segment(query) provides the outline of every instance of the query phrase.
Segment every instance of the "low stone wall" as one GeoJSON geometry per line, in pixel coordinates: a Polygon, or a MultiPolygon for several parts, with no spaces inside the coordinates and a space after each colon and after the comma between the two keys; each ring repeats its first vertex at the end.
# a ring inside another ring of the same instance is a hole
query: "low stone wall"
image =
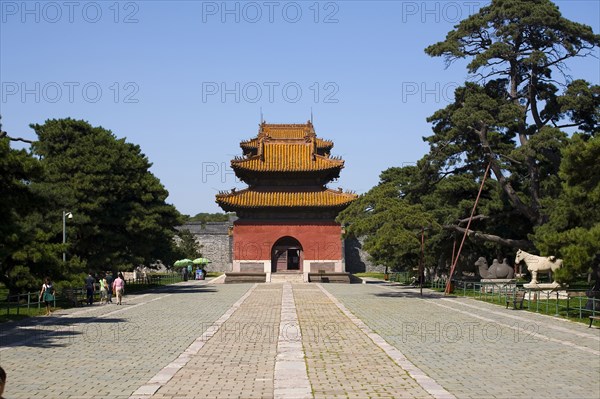
{"type": "Polygon", "coordinates": [[[232,270],[232,237],[228,234],[230,226],[232,226],[232,222],[220,222],[196,223],[194,222],[185,224],[176,228],[179,230],[188,230],[194,235],[199,246],[203,257],[212,261],[204,269],[208,271],[227,272],[232,270]]]}

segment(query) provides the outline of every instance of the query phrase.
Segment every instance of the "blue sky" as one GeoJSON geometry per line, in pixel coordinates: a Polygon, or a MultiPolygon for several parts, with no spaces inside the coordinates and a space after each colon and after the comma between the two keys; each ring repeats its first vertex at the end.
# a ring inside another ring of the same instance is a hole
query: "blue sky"
{"type": "MultiPolygon", "coordinates": [[[[229,169],[229,161],[241,152],[238,142],[256,136],[261,110],[267,123],[305,123],[312,111],[317,135],[334,141],[333,155],[340,155],[347,162],[339,180],[329,185],[364,193],[377,183],[381,170],[417,161],[428,151],[421,138],[431,133],[425,118],[452,100],[453,90],[467,78],[464,63],[457,63],[446,70],[442,59],[428,57],[422,49],[440,40],[460,20],[487,3],[482,1],[226,1],[82,1],[29,2],[0,0],[0,112],[4,129],[12,135],[35,139],[29,123],[43,123],[46,119],[71,117],[102,126],[138,145],[153,163],[152,171],[170,192],[169,201],[185,214],[220,211],[213,198],[218,191],[243,186],[229,169]]],[[[596,33],[600,32],[600,1],[557,1],[564,17],[592,26],[596,33]]],[[[600,84],[600,59],[588,57],[569,64],[572,76],[600,84]]]]}

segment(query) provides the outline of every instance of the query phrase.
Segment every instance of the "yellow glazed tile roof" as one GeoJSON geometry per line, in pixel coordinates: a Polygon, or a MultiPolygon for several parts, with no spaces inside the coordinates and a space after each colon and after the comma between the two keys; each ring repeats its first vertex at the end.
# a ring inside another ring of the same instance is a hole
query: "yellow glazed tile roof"
{"type": "Polygon", "coordinates": [[[344,207],[348,205],[357,198],[357,194],[326,189],[319,191],[289,192],[283,191],[257,191],[250,189],[246,189],[241,191],[228,193],[221,193],[217,195],[217,201],[220,205],[241,208],[291,207],[344,207]]]}
{"type": "Polygon", "coordinates": [[[268,140],[305,141],[308,139],[315,139],[318,148],[333,148],[333,142],[329,140],[326,140],[316,137],[313,125],[309,122],[305,124],[266,124],[264,121],[260,126],[258,136],[254,138],[241,142],[241,148],[257,148],[261,140],[263,139],[268,140]]]}
{"type": "MultiPolygon", "coordinates": [[[[241,142],[240,144],[242,148],[257,148],[259,144],[259,140],[258,138],[254,138],[249,140],[241,142]]],[[[333,142],[329,140],[325,140],[320,138],[316,138],[316,143],[318,148],[332,148],[334,144],[333,143],[333,142]]]]}
{"type": "Polygon", "coordinates": [[[345,161],[340,159],[317,155],[313,155],[313,147],[311,143],[263,143],[263,153],[247,158],[240,158],[234,159],[231,163],[233,168],[265,172],[296,172],[313,171],[342,168],[345,161]]]}
{"type": "Polygon", "coordinates": [[[310,125],[304,124],[262,124],[259,134],[263,134],[276,139],[281,138],[295,139],[299,139],[303,138],[307,135],[313,134],[314,136],[314,131],[310,125]]]}

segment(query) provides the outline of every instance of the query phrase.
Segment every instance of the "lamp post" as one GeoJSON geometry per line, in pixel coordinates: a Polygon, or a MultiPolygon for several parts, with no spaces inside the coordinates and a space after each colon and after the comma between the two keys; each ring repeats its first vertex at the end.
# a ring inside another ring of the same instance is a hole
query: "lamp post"
{"type": "Polygon", "coordinates": [[[419,274],[420,292],[420,296],[422,296],[423,292],[423,276],[424,270],[423,272],[424,266],[423,264],[424,260],[424,234],[425,228],[424,225],[421,229],[421,241],[419,269],[419,274]]]}
{"type": "MultiPolygon", "coordinates": [[[[63,225],[63,245],[66,244],[66,220],[67,218],[71,219],[74,217],[73,216],[72,212],[67,212],[63,210],[63,215],[62,219],[63,225]]],[[[63,262],[66,262],[66,253],[67,252],[63,251],[63,262]]]]}
{"type": "Polygon", "coordinates": [[[423,295],[424,271],[424,244],[425,232],[426,230],[430,230],[431,229],[430,225],[429,227],[422,226],[421,229],[421,244],[420,251],[419,272],[420,297],[421,296],[423,295]]]}

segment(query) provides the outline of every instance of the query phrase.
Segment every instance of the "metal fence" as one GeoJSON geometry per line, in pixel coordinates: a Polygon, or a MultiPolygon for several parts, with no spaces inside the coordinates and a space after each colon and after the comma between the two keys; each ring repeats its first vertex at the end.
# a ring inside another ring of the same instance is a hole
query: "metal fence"
{"type": "MultiPolygon", "coordinates": [[[[8,296],[6,300],[0,303],[0,308],[7,315],[13,314],[20,315],[30,315],[41,312],[41,308],[45,307],[44,301],[40,301],[39,292],[30,292],[28,293],[8,296]]],[[[129,279],[125,281],[126,292],[134,292],[149,288],[176,283],[182,281],[181,275],[177,273],[170,273],[159,275],[151,275],[144,278],[133,279],[129,279]]],[[[83,286],[74,288],[66,288],[61,291],[57,291],[52,304],[53,309],[59,306],[63,308],[74,307],[78,306],[83,303],[87,302],[87,294],[86,290],[83,286]]],[[[96,284],[94,295],[94,302],[100,301],[100,294],[99,283],[96,284]]]]}
{"type": "Polygon", "coordinates": [[[390,282],[397,282],[403,284],[409,284],[414,283],[418,279],[414,275],[408,272],[394,272],[390,274],[389,279],[390,282]]]}
{"type": "MultiPolygon", "coordinates": [[[[532,311],[561,317],[581,319],[586,319],[590,316],[600,316],[600,298],[600,292],[594,292],[583,289],[571,288],[556,290],[535,290],[523,287],[523,283],[509,282],[505,283],[493,282],[481,282],[457,280],[452,280],[453,294],[465,297],[471,297],[500,305],[513,306],[520,292],[523,298],[523,308],[532,311]]],[[[446,288],[446,280],[441,279],[431,283],[431,288],[442,291],[446,288]]]]}

